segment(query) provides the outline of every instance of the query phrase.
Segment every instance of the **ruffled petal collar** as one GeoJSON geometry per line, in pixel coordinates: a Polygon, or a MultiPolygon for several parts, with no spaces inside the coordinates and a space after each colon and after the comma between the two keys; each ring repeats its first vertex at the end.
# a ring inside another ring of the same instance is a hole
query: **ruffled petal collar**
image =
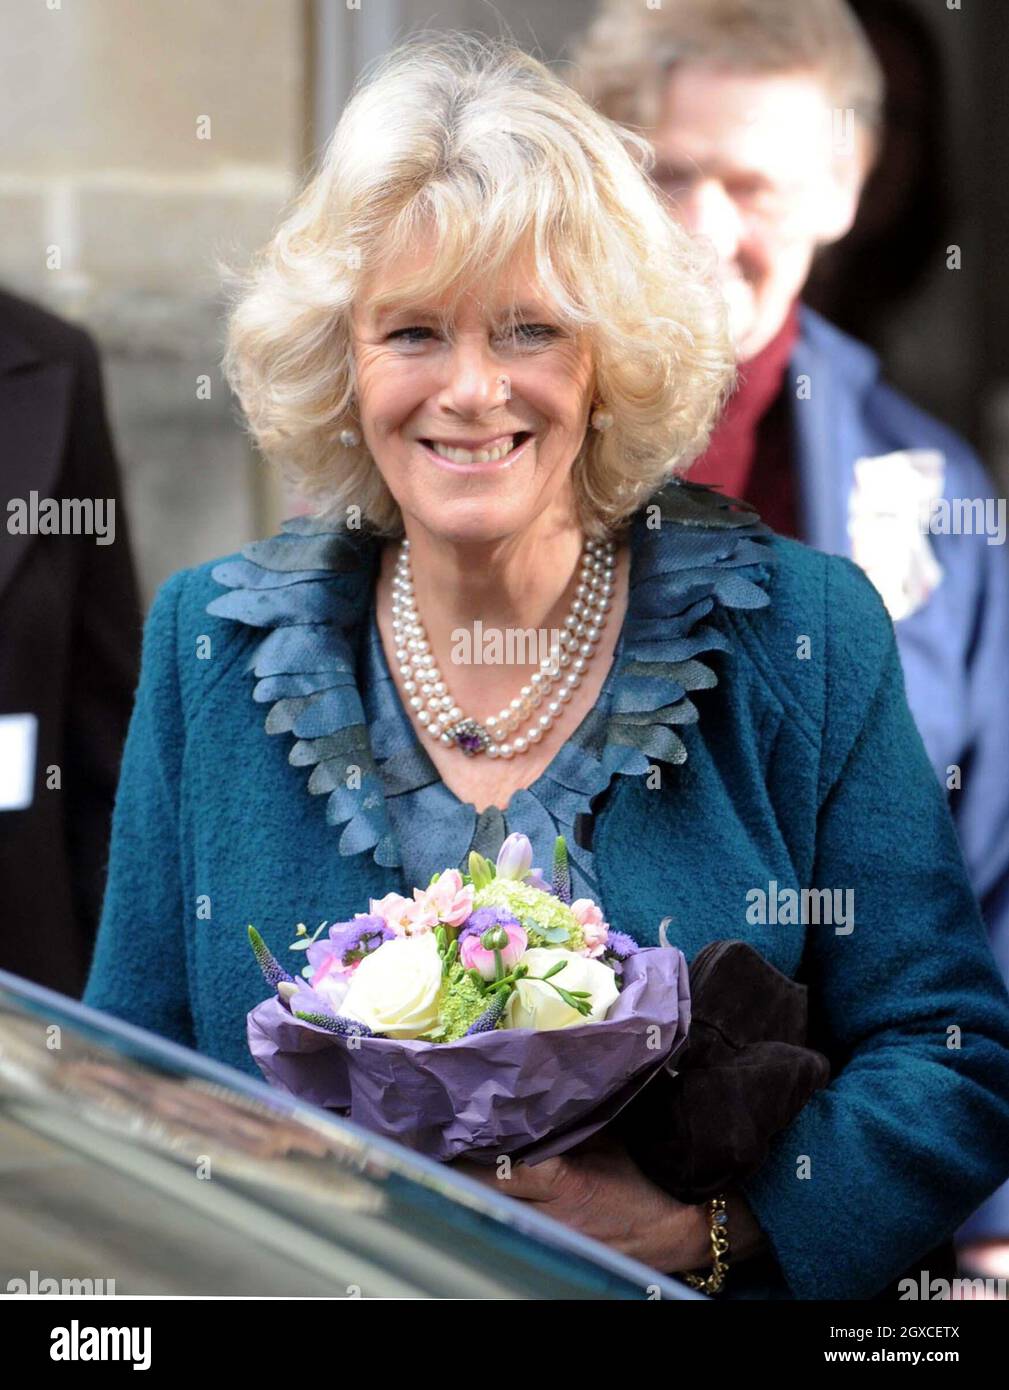
{"type": "MultiPolygon", "coordinates": [[[[248,662],[254,701],[268,706],[266,733],[294,735],[289,763],[309,770],[308,792],[326,798],[326,821],[340,832],[338,847],[343,856],[371,850],[376,864],[392,869],[401,863],[400,848],[387,811],[385,796],[406,793],[440,780],[437,771],[405,718],[369,730],[357,681],[362,643],[376,632],[369,620],[383,542],[373,532],[349,530],[330,520],[299,517],[283,522],[280,534],[244,547],[240,557],[216,565],[211,577],[228,591],[208,604],[206,612],[265,631],[248,662]]],[[[765,587],[773,557],[766,543],[771,534],[752,510],[709,489],[678,480],[665,485],[632,519],[629,604],[606,688],[605,709],[590,712],[534,785],[512,795],[508,816],[534,839],[535,825],[547,816],[554,833],[564,833],[576,863],[587,871],[589,857],[572,835],[575,817],[617,775],[642,775],[658,762],[683,763],[688,754],[678,729],[699,719],[690,693],[717,684],[715,672],[699,658],[702,653],[729,650],[727,632],[715,622],[718,610],[759,608],[769,602],[765,587]],[[536,794],[549,781],[549,798],[536,794]]]]}

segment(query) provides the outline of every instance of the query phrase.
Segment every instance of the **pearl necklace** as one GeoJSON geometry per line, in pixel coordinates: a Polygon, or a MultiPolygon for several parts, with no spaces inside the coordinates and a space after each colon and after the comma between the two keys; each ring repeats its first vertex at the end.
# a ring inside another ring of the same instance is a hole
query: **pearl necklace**
{"type": "Polygon", "coordinates": [[[508,758],[527,751],[552,727],[580,684],[595,651],[612,602],[615,562],[615,542],[586,540],[574,599],[559,636],[530,679],[508,707],[480,722],[465,715],[450,693],[435,660],[415,603],[408,539],[403,538],[392,582],[392,619],[396,658],[409,704],[429,736],[448,747],[456,745],[469,757],[485,751],[490,758],[508,758]],[[509,741],[508,735],[527,719],[533,719],[525,731],[509,741]],[[545,711],[535,718],[532,713],[546,701],[545,711]]]}

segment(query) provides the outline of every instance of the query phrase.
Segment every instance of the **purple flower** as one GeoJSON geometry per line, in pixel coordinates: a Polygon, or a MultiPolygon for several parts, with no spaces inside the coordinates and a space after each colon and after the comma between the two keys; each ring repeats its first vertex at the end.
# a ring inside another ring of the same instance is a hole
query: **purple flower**
{"type": "Polygon", "coordinates": [[[509,997],[509,992],[506,988],[496,992],[492,1003],[467,1030],[465,1036],[474,1036],[478,1034],[495,1030],[503,1014],[509,997]]]}
{"type": "Polygon", "coordinates": [[[283,995],[293,1016],[314,1024],[330,1032],[344,1036],[372,1036],[372,1030],[360,1021],[340,1016],[332,1007],[329,999],[299,985],[293,983],[283,995]]]}
{"type": "Polygon", "coordinates": [[[328,938],[314,943],[307,948],[306,956],[314,971],[311,984],[313,989],[332,972],[345,974],[353,971],[363,958],[396,935],[381,916],[362,914],[347,922],[334,924],[329,930],[328,938]]]}
{"type": "Polygon", "coordinates": [[[466,937],[472,935],[481,935],[492,926],[498,925],[502,926],[519,925],[517,918],[507,909],[495,906],[485,906],[472,912],[459,932],[458,939],[460,946],[466,937]]]}
{"type": "Polygon", "coordinates": [[[621,961],[638,952],[640,948],[637,942],[627,934],[616,931],[611,928],[607,934],[603,957],[612,956],[621,961]]]}
{"type": "Polygon", "coordinates": [[[495,877],[512,879],[553,895],[554,887],[544,879],[540,868],[532,866],[532,846],[528,837],[520,833],[511,833],[504,841],[498,853],[495,868],[495,877]]]}
{"type": "Polygon", "coordinates": [[[496,862],[496,877],[513,879],[521,881],[526,877],[532,865],[532,847],[528,837],[519,833],[512,833],[505,839],[499,851],[496,862]]]}

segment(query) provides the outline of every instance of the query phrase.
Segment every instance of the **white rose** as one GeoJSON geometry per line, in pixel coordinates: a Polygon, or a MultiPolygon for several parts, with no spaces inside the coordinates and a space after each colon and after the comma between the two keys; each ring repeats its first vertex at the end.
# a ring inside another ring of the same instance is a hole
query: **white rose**
{"type": "Polygon", "coordinates": [[[532,1028],[540,1031],[557,1029],[603,1019],[618,996],[615,974],[612,969],[595,959],[561,949],[533,948],[524,953],[519,963],[529,967],[531,974],[541,978],[520,980],[511,994],[505,1011],[504,1026],[532,1028]],[[590,1013],[583,1015],[566,1003],[555,988],[554,983],[569,991],[589,991],[590,1013]],[[566,962],[565,967],[547,982],[542,982],[542,976],[559,961],[566,962]]]}
{"type": "Polygon", "coordinates": [[[397,1038],[408,1039],[433,1031],[439,1022],[439,1000],[442,984],[442,963],[434,933],[427,933],[397,938],[385,942],[362,960],[353,974],[340,1011],[342,1015],[363,1022],[374,1032],[397,1038]]]}

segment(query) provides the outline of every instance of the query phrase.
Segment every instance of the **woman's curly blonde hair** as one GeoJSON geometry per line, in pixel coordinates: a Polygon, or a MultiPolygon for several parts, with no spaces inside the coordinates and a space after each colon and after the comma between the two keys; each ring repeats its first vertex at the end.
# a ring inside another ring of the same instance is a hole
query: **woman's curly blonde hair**
{"type": "Polygon", "coordinates": [[[403,531],[398,506],[364,444],[346,448],[339,435],[354,419],[355,375],[350,317],[363,276],[396,263],[423,231],[435,231],[435,254],[423,272],[397,284],[394,298],[456,296],[479,285],[482,292],[525,255],[563,322],[590,335],[597,393],[615,421],[606,432],[589,429],[573,465],[572,479],[581,522],[591,537],[617,528],[673,473],[683,472],[704,447],[733,377],[733,358],[713,258],[673,222],[646,176],[653,158],[648,142],[597,113],[565,82],[508,42],[456,34],[414,37],[383,58],[358,84],[332,136],[319,171],[302,191],[276,233],[243,275],[225,270],[233,291],[223,366],[259,448],[313,504],[314,515],[334,515],[355,506],[369,525],[387,536],[403,531]]]}

